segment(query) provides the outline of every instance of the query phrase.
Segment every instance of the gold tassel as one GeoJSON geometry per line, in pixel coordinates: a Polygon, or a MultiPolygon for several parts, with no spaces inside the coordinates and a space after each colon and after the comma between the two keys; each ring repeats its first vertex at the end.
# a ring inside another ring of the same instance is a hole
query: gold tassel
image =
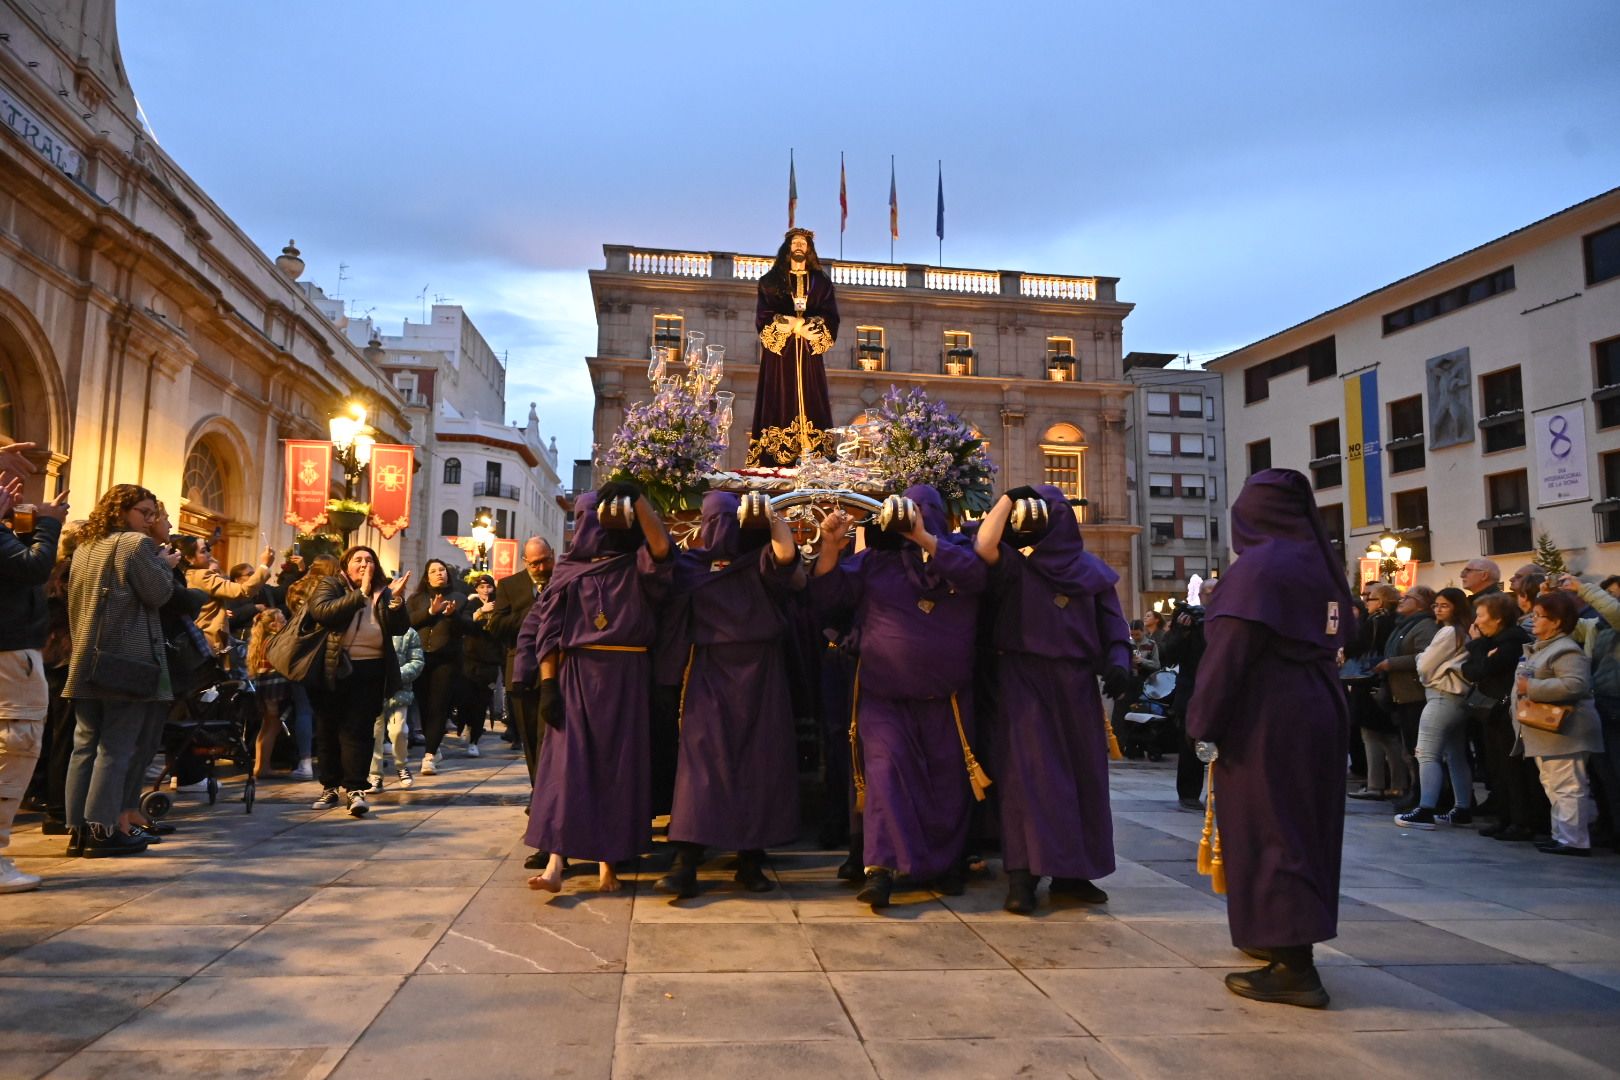
{"type": "Polygon", "coordinates": [[[860,665],[858,660],[853,682],[851,717],[848,736],[850,746],[855,808],[856,813],[864,813],[866,787],[858,730],[858,712],[860,665]]]}
{"type": "Polygon", "coordinates": [[[970,784],[976,801],[984,801],[987,795],[987,791],[993,782],[981,765],[972,751],[966,735],[959,708],[957,697],[953,692],[950,700],[964,756],[964,760],[970,784]]]}
{"type": "Polygon", "coordinates": [[[1225,895],[1227,891],[1227,883],[1224,863],[1221,854],[1220,834],[1217,827],[1213,839],[1211,865],[1211,883],[1212,891],[1217,895],[1225,895]]]}
{"type": "Polygon", "coordinates": [[[1213,761],[1206,766],[1207,797],[1205,821],[1197,852],[1197,872],[1210,877],[1212,891],[1217,895],[1225,895],[1227,891],[1226,873],[1221,851],[1221,839],[1215,811],[1215,797],[1213,787],[1213,761]]]}
{"type": "Polygon", "coordinates": [[[1124,756],[1107,711],[1104,709],[1103,716],[1107,737],[1109,759],[1114,761],[1123,760],[1124,756]]]}
{"type": "MultiPolygon", "coordinates": [[[[1206,814],[1197,853],[1197,872],[1201,875],[1209,876],[1212,871],[1212,836],[1214,828],[1214,816],[1213,799],[1206,804],[1206,814]]],[[[1209,774],[1211,768],[1206,765],[1206,778],[1209,774]]]]}
{"type": "Polygon", "coordinates": [[[695,662],[695,644],[690,647],[688,662],[683,671],[679,697],[678,712],[678,732],[684,730],[684,710],[690,676],[695,662]]]}

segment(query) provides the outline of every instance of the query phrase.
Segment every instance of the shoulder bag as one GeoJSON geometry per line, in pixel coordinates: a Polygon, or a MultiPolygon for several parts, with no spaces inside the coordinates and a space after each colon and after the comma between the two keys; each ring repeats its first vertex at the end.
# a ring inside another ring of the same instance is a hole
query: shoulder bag
{"type": "Polygon", "coordinates": [[[141,659],[103,651],[108,600],[114,590],[109,578],[116,578],[117,560],[123,546],[121,533],[115,537],[114,547],[102,572],[96,615],[97,630],[88,675],[89,687],[100,694],[134,700],[150,700],[156,697],[161,681],[162,668],[155,651],[151,659],[141,659]]]}
{"type": "Polygon", "coordinates": [[[295,682],[304,682],[315,663],[324,656],[325,648],[330,631],[307,614],[309,600],[305,599],[286,625],[271,638],[265,653],[266,660],[277,673],[295,682]]]}
{"type": "Polygon", "coordinates": [[[1572,707],[1565,705],[1535,702],[1521,697],[1516,704],[1515,717],[1520,725],[1551,733],[1559,733],[1572,707]]]}

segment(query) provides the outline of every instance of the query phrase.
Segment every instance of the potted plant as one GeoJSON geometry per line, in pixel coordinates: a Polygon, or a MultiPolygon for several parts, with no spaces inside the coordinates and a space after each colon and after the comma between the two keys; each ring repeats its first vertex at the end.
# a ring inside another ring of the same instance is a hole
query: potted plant
{"type": "Polygon", "coordinates": [[[328,522],[332,527],[346,536],[353,533],[364,525],[370,510],[369,504],[351,499],[332,499],[327,504],[328,522]]]}
{"type": "Polygon", "coordinates": [[[959,520],[985,513],[992,503],[995,468],[982,440],[974,434],[970,425],[917,387],[905,393],[895,386],[874,410],[876,461],[873,473],[887,490],[899,492],[914,484],[928,484],[939,490],[951,515],[959,520]]]}

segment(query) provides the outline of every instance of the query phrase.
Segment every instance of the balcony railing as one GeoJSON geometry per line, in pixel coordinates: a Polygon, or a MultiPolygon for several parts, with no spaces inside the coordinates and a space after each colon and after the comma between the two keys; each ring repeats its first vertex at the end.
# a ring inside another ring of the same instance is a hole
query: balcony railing
{"type": "MultiPolygon", "coordinates": [[[[825,265],[835,284],[878,289],[923,289],[931,291],[991,296],[1016,296],[1030,299],[1087,302],[1098,300],[1097,278],[975,269],[825,260],[825,265]]],[[[770,269],[772,256],[615,247],[609,249],[609,268],[638,274],[685,278],[725,277],[728,262],[732,281],[756,281],[770,269]],[[617,262],[622,251],[624,260],[622,267],[617,262]]]]}
{"type": "Polygon", "coordinates": [[[515,500],[520,498],[519,489],[516,485],[484,482],[477,482],[474,486],[474,497],[486,496],[515,500]]]}

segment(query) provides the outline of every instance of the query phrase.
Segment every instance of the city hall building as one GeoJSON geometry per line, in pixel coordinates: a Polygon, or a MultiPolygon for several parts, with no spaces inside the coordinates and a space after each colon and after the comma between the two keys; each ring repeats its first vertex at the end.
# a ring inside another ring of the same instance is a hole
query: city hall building
{"type": "Polygon", "coordinates": [[[1310,476],[1326,529],[1351,563],[1387,530],[1412,548],[1420,582],[1436,587],[1455,582],[1463,562],[1483,554],[1502,564],[1505,576],[1530,559],[1538,537],[1545,533],[1580,572],[1620,572],[1620,188],[1613,189],[1219,358],[1207,366],[1224,377],[1228,489],[1235,495],[1248,474],[1266,467],[1294,468],[1310,476]]]}

